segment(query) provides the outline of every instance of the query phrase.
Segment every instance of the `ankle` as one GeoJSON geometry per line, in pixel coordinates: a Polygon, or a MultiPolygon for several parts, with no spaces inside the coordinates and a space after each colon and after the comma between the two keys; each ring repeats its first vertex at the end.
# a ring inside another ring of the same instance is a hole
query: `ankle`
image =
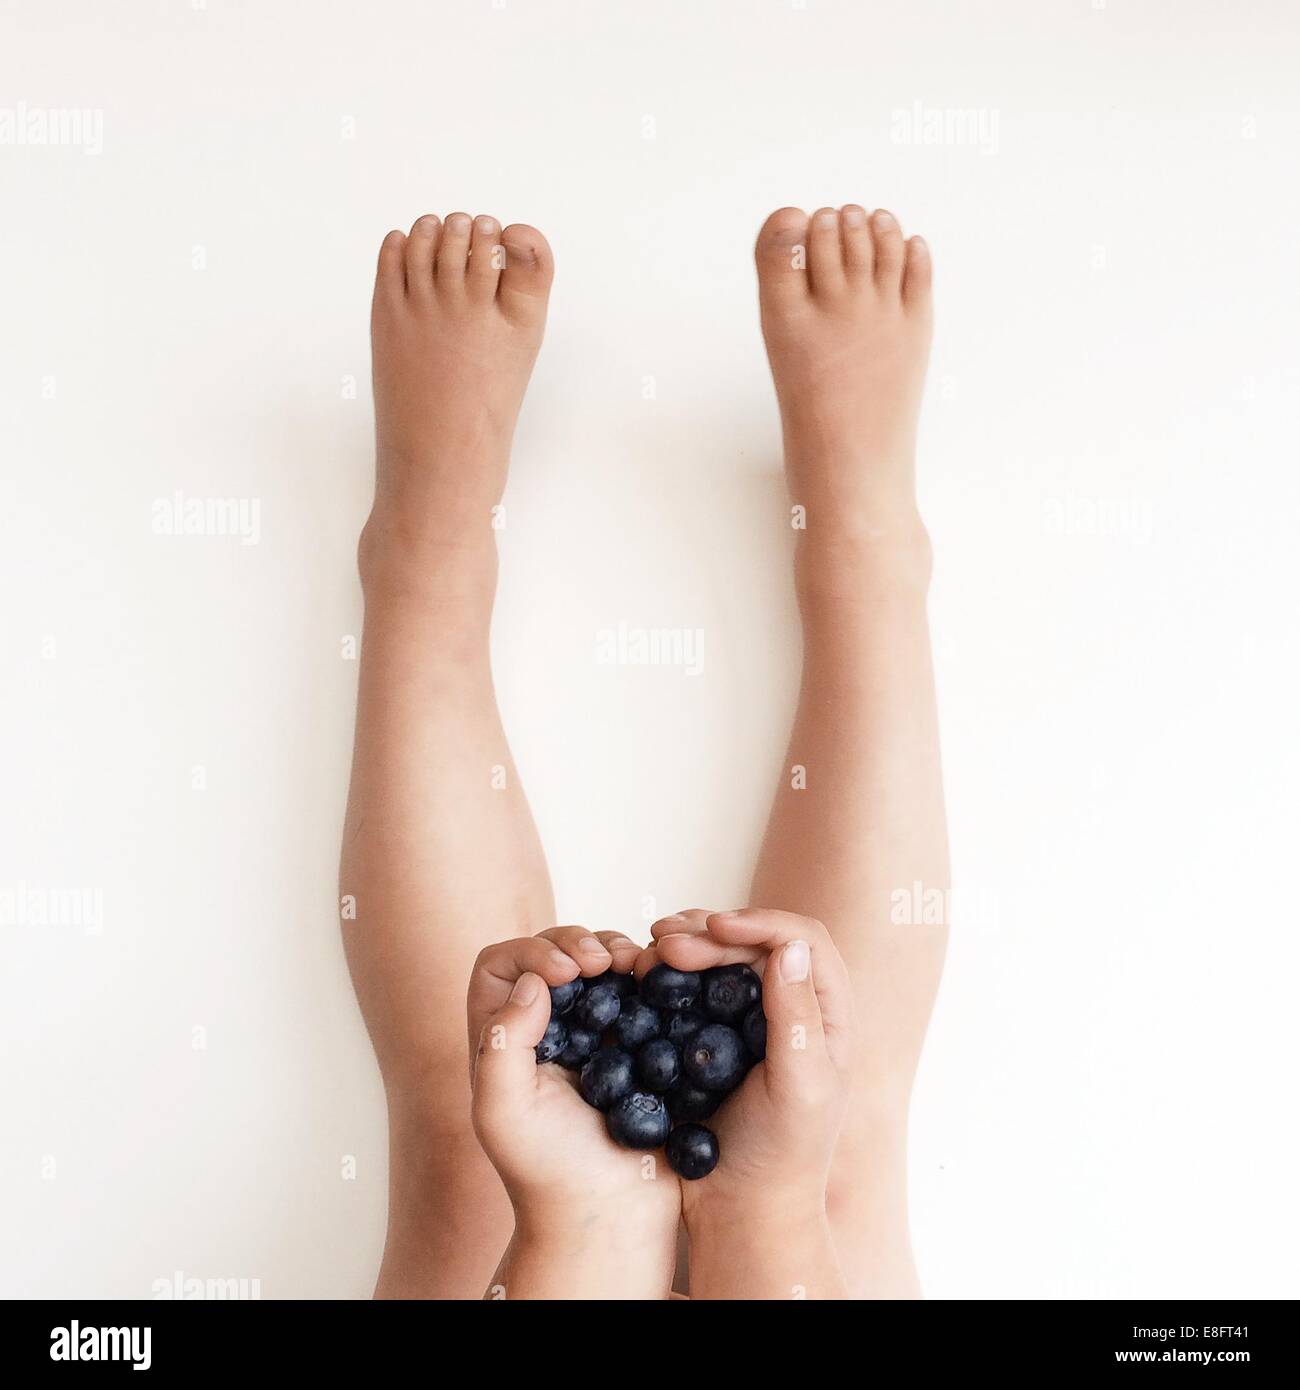
{"type": "Polygon", "coordinates": [[[414,601],[444,615],[449,621],[485,628],[490,619],[497,584],[498,558],[492,535],[471,540],[435,535],[429,530],[383,514],[376,509],[364,525],[358,543],[357,558],[358,572],[367,604],[414,601]]]}

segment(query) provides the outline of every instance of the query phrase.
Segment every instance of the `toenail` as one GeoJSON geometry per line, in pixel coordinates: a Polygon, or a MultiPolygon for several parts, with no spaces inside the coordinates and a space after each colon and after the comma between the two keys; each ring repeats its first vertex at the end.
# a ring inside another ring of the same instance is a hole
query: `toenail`
{"type": "Polygon", "coordinates": [[[423,233],[432,233],[436,228],[438,224],[438,220],[436,216],[432,215],[425,215],[418,219],[417,226],[419,231],[423,233]]]}
{"type": "Polygon", "coordinates": [[[819,224],[824,227],[831,227],[838,221],[838,214],[832,209],[827,209],[819,212],[817,219],[819,224]]]}
{"type": "Polygon", "coordinates": [[[484,234],[492,234],[496,232],[497,228],[497,224],[494,218],[484,215],[476,218],[474,223],[476,230],[484,234]]]}
{"type": "Polygon", "coordinates": [[[503,243],[503,248],[508,258],[507,263],[512,262],[529,267],[536,267],[539,263],[539,256],[532,246],[521,243],[503,243]]]}
{"type": "Polygon", "coordinates": [[[597,939],[589,937],[582,940],[578,943],[578,949],[584,953],[595,954],[599,953],[606,954],[606,949],[597,939]]]}
{"type": "Polygon", "coordinates": [[[471,220],[468,214],[460,213],[453,213],[447,220],[446,226],[448,230],[453,230],[457,232],[461,232],[467,230],[471,224],[471,220]]]}
{"type": "Polygon", "coordinates": [[[895,220],[889,212],[879,208],[874,215],[877,227],[883,230],[888,230],[895,226],[895,220]]]}
{"type": "Polygon", "coordinates": [[[918,235],[911,238],[911,244],[914,254],[925,256],[929,254],[929,250],[928,245],[922,237],[918,235]]]}
{"type": "Polygon", "coordinates": [[[852,226],[863,226],[867,220],[867,213],[859,206],[851,205],[844,208],[843,215],[845,223],[852,226]]]}

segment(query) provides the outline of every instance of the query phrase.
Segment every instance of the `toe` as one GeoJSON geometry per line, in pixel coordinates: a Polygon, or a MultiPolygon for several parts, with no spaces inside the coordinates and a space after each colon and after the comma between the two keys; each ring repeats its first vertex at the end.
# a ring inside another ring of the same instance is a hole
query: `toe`
{"type": "Polygon", "coordinates": [[[554,264],[551,250],[544,236],[535,228],[526,224],[512,224],[503,231],[500,238],[504,263],[500,274],[498,298],[503,308],[512,313],[533,313],[544,307],[553,276],[554,264]]]}
{"type": "Polygon", "coordinates": [[[910,309],[922,309],[929,305],[932,277],[932,261],[928,245],[921,236],[914,236],[907,241],[906,246],[903,285],[903,299],[910,309]]]}
{"type": "Polygon", "coordinates": [[[475,298],[490,299],[495,296],[502,265],[502,256],[500,240],[500,225],[494,217],[484,215],[474,218],[466,278],[471,293],[475,298]]]}
{"type": "Polygon", "coordinates": [[[408,292],[414,294],[431,294],[433,287],[433,267],[441,224],[436,216],[427,213],[414,223],[406,240],[405,256],[406,262],[406,280],[408,292]]]}
{"type": "Polygon", "coordinates": [[[844,206],[841,212],[841,231],[846,274],[850,280],[866,279],[872,276],[874,268],[874,245],[870,229],[868,214],[862,206],[852,204],[844,206]]]}
{"type": "Polygon", "coordinates": [[[875,257],[874,276],[878,288],[896,293],[900,292],[904,258],[904,245],[901,229],[896,218],[885,210],[879,209],[873,214],[872,223],[875,245],[875,257]]]}
{"type": "Polygon", "coordinates": [[[809,286],[806,269],[807,259],[808,215],[800,209],[787,206],[771,214],[764,223],[758,235],[755,250],[761,292],[765,298],[787,302],[808,296],[809,286]]]}
{"type": "Polygon", "coordinates": [[[814,296],[834,295],[843,291],[845,283],[845,274],[840,233],[840,220],[838,212],[832,208],[821,208],[813,215],[808,235],[808,264],[814,296]]]}
{"type": "Polygon", "coordinates": [[[383,293],[403,293],[405,286],[405,262],[404,249],[406,237],[400,230],[392,230],[385,236],[379,251],[376,281],[376,295],[383,293]]]}
{"type": "Polygon", "coordinates": [[[471,240],[472,219],[465,212],[454,212],[447,217],[443,226],[436,255],[436,281],[440,287],[444,286],[454,289],[463,285],[471,240]]]}

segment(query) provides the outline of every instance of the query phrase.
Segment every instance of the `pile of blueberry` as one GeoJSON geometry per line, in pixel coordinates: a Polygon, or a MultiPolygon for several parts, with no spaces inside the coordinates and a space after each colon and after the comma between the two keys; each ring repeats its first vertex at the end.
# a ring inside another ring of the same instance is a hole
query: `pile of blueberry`
{"type": "Polygon", "coordinates": [[[538,1063],[556,1062],[580,1073],[579,1089],[585,1101],[605,1113],[609,1134],[624,1147],[649,1150],[664,1146],[670,1167],[685,1179],[704,1178],[719,1162],[717,1136],[703,1124],[765,1054],[766,1030],[759,976],[745,964],[724,965],[701,972],[681,972],[659,963],[638,984],[633,976],[612,973],[551,987],[552,1016],[536,1052],[538,1063]]]}

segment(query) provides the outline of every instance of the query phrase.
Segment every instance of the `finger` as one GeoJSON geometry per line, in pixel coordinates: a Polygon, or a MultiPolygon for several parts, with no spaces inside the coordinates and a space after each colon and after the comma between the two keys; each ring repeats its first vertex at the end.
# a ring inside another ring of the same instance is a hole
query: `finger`
{"type": "MultiPolygon", "coordinates": [[[[807,941],[815,964],[812,973],[821,1013],[821,1022],[837,1069],[850,1065],[854,1044],[854,1004],[846,968],[825,926],[816,920],[793,913],[764,909],[744,909],[710,915],[707,921],[708,935],[672,934],[660,936],[655,943],[656,958],[682,971],[702,971],[723,964],[746,963],[766,978],[769,953],[796,939],[807,941]]],[[[639,961],[637,971],[639,976],[656,961],[639,961]]]]}
{"type": "Polygon", "coordinates": [[[847,969],[826,927],[816,919],[789,912],[771,909],[746,908],[712,915],[708,920],[708,930],[712,938],[733,947],[762,947],[773,952],[791,941],[802,940],[808,943],[814,963],[813,973],[824,1024],[828,1033],[848,1036],[853,1024],[853,1001],[847,969]]]}
{"type": "Polygon", "coordinates": [[[668,964],[681,971],[701,971],[720,965],[739,962],[752,965],[760,972],[768,954],[766,948],[727,945],[716,940],[709,934],[684,933],[663,936],[649,948],[657,952],[656,960],[668,964]]]}
{"type": "Polygon", "coordinates": [[[611,967],[612,954],[591,931],[579,926],[558,926],[539,933],[539,939],[551,942],[578,964],[581,975],[590,976],[600,974],[611,967]]]}
{"type": "Polygon", "coordinates": [[[634,963],[633,970],[635,977],[639,980],[660,961],[660,953],[658,943],[653,942],[641,950],[634,963]]]}
{"type": "Polygon", "coordinates": [[[549,986],[563,984],[575,979],[580,972],[577,962],[553,943],[538,937],[525,937],[495,944],[484,949],[475,961],[466,997],[467,1029],[471,1060],[474,1047],[485,1018],[504,1003],[515,983],[522,974],[530,971],[542,977],[549,986]]]}
{"type": "Polygon", "coordinates": [[[546,1030],[550,1017],[550,1000],[545,981],[541,975],[527,970],[516,981],[505,1004],[488,1018],[480,1033],[472,1078],[474,1122],[490,1134],[494,1126],[518,1114],[536,1083],[536,1061],[534,1050],[546,1030]]]}
{"type": "Polygon", "coordinates": [[[623,975],[631,972],[642,949],[637,943],[621,933],[613,931],[604,931],[595,933],[612,958],[611,970],[623,975]]]}
{"type": "Polygon", "coordinates": [[[807,941],[796,939],[780,945],[772,954],[763,982],[763,1008],[767,1019],[766,1082],[779,1095],[807,1100],[814,1092],[807,1082],[811,1067],[821,1064],[827,1052],[821,1009],[814,979],[812,949],[807,941]]]}
{"type": "Polygon", "coordinates": [[[703,933],[706,929],[705,924],[709,914],[705,909],[689,909],[657,920],[650,928],[652,938],[657,938],[663,935],[685,933],[703,933]]]}
{"type": "Polygon", "coordinates": [[[707,933],[707,921],[712,914],[703,909],[688,909],[653,922],[651,928],[652,942],[641,954],[633,970],[639,978],[661,961],[682,970],[700,970],[715,965],[741,961],[749,963],[762,959],[766,953],[760,950],[747,948],[735,950],[719,945],[707,933]],[[664,944],[668,947],[667,955],[657,949],[664,944]],[[684,952],[678,949],[678,942],[686,943],[684,952]]]}
{"type": "Polygon", "coordinates": [[[770,947],[795,939],[812,940],[816,938],[830,939],[825,927],[818,919],[791,912],[774,909],[748,907],[710,914],[707,923],[708,931],[719,940],[739,944],[765,944],[770,947]]]}
{"type": "MultiPolygon", "coordinates": [[[[699,943],[701,949],[708,954],[707,964],[715,964],[714,953],[723,949],[715,946],[705,934],[688,934],[678,936],[666,936],[642,949],[633,966],[633,973],[639,981],[650,970],[660,963],[677,965],[676,959],[669,961],[663,950],[664,943],[668,943],[671,951],[672,943],[681,942],[690,944],[699,943]]],[[[704,967],[691,964],[678,968],[690,970],[704,967]]]]}
{"type": "Polygon", "coordinates": [[[494,944],[479,953],[471,978],[471,993],[475,993],[475,986],[503,986],[508,990],[524,971],[531,971],[542,976],[548,984],[562,984],[574,979],[580,971],[574,958],[554,943],[542,937],[525,937],[494,944]]]}

